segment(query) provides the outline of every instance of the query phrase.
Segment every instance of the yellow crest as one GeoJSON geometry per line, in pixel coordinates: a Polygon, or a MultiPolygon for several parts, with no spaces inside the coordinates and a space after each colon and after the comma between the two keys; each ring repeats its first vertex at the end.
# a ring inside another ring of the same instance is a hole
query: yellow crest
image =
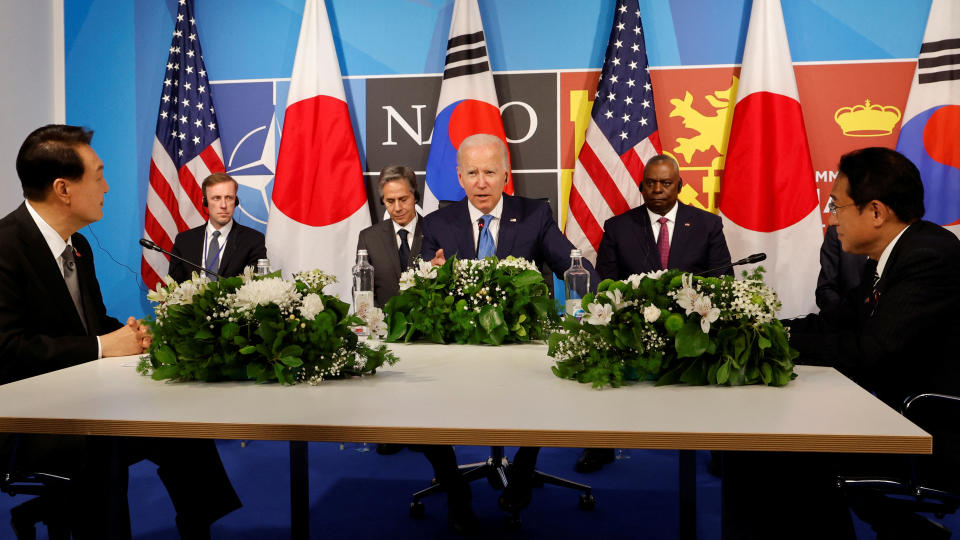
{"type": "Polygon", "coordinates": [[[901,112],[896,106],[882,106],[875,104],[871,104],[870,100],[866,99],[864,104],[851,107],[842,107],[835,112],[834,119],[846,136],[861,137],[882,136],[891,134],[894,128],[901,118],[901,112]]]}

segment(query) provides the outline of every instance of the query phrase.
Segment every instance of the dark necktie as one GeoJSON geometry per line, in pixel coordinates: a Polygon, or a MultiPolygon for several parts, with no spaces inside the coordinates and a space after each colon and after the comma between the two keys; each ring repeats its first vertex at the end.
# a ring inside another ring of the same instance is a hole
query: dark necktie
{"type": "Polygon", "coordinates": [[[85,318],[74,256],[74,250],[71,245],[67,245],[61,255],[62,261],[63,276],[71,296],[74,304],[85,330],[88,330],[85,318]]]}
{"type": "Polygon", "coordinates": [[[487,214],[478,219],[478,227],[480,228],[477,255],[477,259],[482,259],[486,257],[495,255],[496,249],[489,226],[493,218],[492,215],[487,214]]]}
{"type": "Polygon", "coordinates": [[[410,253],[410,248],[407,239],[409,232],[405,229],[401,229],[397,231],[400,239],[400,245],[398,250],[400,262],[401,270],[407,270],[410,253]]]}
{"type": "MultiPolygon", "coordinates": [[[[206,258],[206,264],[205,268],[209,271],[213,272],[217,272],[219,265],[219,261],[220,249],[218,240],[220,236],[220,231],[214,231],[209,242],[206,258]]],[[[208,274],[209,279],[216,279],[215,276],[208,274]]]]}
{"type": "Polygon", "coordinates": [[[667,225],[668,221],[666,217],[662,217],[657,220],[660,224],[660,229],[657,241],[657,246],[662,269],[667,269],[668,265],[670,248],[669,230],[667,225]]]}

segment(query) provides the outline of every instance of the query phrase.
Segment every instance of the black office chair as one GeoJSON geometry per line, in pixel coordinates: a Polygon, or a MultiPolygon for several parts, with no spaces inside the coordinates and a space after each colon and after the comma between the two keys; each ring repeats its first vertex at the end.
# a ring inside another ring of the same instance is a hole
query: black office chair
{"type": "Polygon", "coordinates": [[[36,496],[11,509],[11,525],[18,540],[36,540],[36,524],[41,522],[46,525],[50,540],[69,540],[71,534],[63,497],[69,487],[70,479],[64,476],[40,472],[26,472],[18,471],[16,465],[16,457],[19,444],[19,435],[12,435],[12,447],[6,469],[0,477],[0,491],[11,496],[22,495],[36,496]]]}
{"type": "MultiPolygon", "coordinates": [[[[505,455],[503,446],[491,446],[491,456],[484,462],[460,465],[459,470],[466,481],[471,482],[485,477],[494,490],[502,490],[508,485],[509,471],[511,464],[505,455]]],[[[579,509],[587,511],[595,508],[595,500],[590,486],[534,470],[533,487],[539,487],[548,484],[582,491],[579,500],[579,509]]],[[[442,488],[434,479],[428,487],[413,494],[410,506],[410,516],[418,519],[425,517],[425,506],[421,499],[434,494],[442,492],[442,488]]],[[[519,528],[521,521],[518,513],[514,512],[506,518],[507,527],[514,529],[519,528]]]]}
{"type": "Polygon", "coordinates": [[[933,436],[933,456],[910,456],[902,476],[896,477],[839,477],[836,485],[846,490],[868,490],[885,498],[886,502],[911,512],[932,513],[939,518],[956,512],[960,506],[960,435],[960,397],[942,394],[926,393],[906,399],[901,413],[933,436]]]}

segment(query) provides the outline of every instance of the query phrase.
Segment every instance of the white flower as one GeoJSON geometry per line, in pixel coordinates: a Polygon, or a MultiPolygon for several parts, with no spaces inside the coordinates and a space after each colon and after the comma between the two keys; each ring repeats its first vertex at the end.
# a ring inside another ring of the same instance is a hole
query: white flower
{"type": "Polygon", "coordinates": [[[290,307],[300,300],[300,294],[297,290],[294,283],[278,277],[274,277],[249,282],[244,284],[233,294],[228,299],[228,304],[237,311],[251,311],[259,305],[277,304],[282,309],[290,307]]]}
{"type": "Polygon", "coordinates": [[[661,314],[661,310],[657,307],[653,305],[650,305],[643,309],[643,315],[646,322],[652,323],[658,320],[661,314]]]}
{"type": "Polygon", "coordinates": [[[583,316],[583,321],[592,325],[607,325],[611,321],[613,313],[613,308],[609,304],[591,303],[588,308],[590,310],[583,316]]]}
{"type": "Polygon", "coordinates": [[[700,295],[693,287],[692,282],[692,274],[684,274],[682,277],[682,288],[676,292],[676,296],[675,299],[677,304],[686,311],[686,315],[691,314],[694,310],[694,303],[700,295]]]}
{"type": "Polygon", "coordinates": [[[417,262],[419,267],[416,271],[416,275],[428,279],[433,279],[437,277],[437,269],[430,262],[421,260],[417,262]]]}
{"type": "Polygon", "coordinates": [[[243,271],[240,277],[241,277],[243,282],[246,283],[252,280],[254,275],[254,266],[246,266],[243,271]]]}
{"type": "Polygon", "coordinates": [[[663,269],[660,270],[653,271],[642,274],[641,273],[641,277],[646,277],[652,279],[658,279],[667,271],[663,269]]]}
{"type": "Polygon", "coordinates": [[[324,306],[321,298],[318,294],[310,293],[303,298],[301,307],[300,308],[300,313],[303,318],[310,320],[314,319],[316,315],[324,310],[324,306]]]}
{"type": "Polygon", "coordinates": [[[403,291],[415,286],[415,270],[411,268],[405,271],[400,275],[399,282],[399,289],[403,291]]]}
{"type": "Polygon", "coordinates": [[[626,282],[630,284],[634,290],[635,289],[639,288],[642,281],[644,275],[638,274],[632,274],[627,278],[626,282]]]}
{"type": "Polygon", "coordinates": [[[629,301],[624,301],[622,292],[618,289],[614,289],[605,291],[604,293],[612,302],[615,310],[619,311],[621,309],[625,307],[633,305],[633,302],[629,301]]]}
{"type": "Polygon", "coordinates": [[[717,320],[720,314],[720,309],[713,307],[709,297],[701,295],[695,301],[693,307],[693,311],[697,313],[701,316],[701,328],[704,333],[709,333],[710,323],[711,323],[717,320]]]}
{"type": "Polygon", "coordinates": [[[371,307],[366,309],[362,317],[371,334],[371,335],[379,337],[385,335],[387,332],[387,326],[385,322],[385,315],[381,308],[371,307]]]}

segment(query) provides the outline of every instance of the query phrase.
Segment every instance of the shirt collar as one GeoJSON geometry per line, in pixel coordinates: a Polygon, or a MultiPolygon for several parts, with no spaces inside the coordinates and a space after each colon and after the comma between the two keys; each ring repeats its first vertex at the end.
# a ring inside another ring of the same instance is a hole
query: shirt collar
{"type": "Polygon", "coordinates": [[[418,220],[418,216],[416,212],[412,219],[404,226],[399,225],[396,221],[391,220],[394,230],[394,234],[396,234],[402,229],[407,230],[411,237],[415,231],[418,220]]]}
{"type": "MultiPolygon", "coordinates": [[[[676,223],[676,218],[678,211],[679,203],[675,202],[674,206],[662,217],[666,217],[670,223],[676,223]]],[[[647,212],[650,219],[652,225],[656,225],[661,216],[647,208],[647,212]]]]}
{"type": "Polygon", "coordinates": [[[885,267],[893,248],[900,238],[910,225],[908,225],[902,229],[894,239],[885,247],[877,263],[877,268],[876,270],[877,276],[882,276],[885,267]]]}
{"type": "Polygon", "coordinates": [[[64,250],[67,245],[72,245],[71,238],[69,238],[65,242],[59,235],[34,209],[29,201],[25,201],[27,210],[39,229],[52,254],[55,259],[59,259],[62,255],[64,250]]]}
{"type": "MultiPolygon", "coordinates": [[[[230,222],[219,229],[220,233],[220,238],[225,239],[229,234],[232,229],[233,223],[234,225],[234,220],[231,219],[230,222]]],[[[207,238],[212,237],[213,233],[218,230],[208,220],[206,227],[206,233],[207,238]]]]}
{"type": "MultiPolygon", "coordinates": [[[[485,214],[474,206],[468,199],[468,209],[471,222],[475,223],[485,214]]],[[[497,204],[489,213],[495,220],[500,220],[503,208],[503,196],[501,196],[497,204]]]]}

